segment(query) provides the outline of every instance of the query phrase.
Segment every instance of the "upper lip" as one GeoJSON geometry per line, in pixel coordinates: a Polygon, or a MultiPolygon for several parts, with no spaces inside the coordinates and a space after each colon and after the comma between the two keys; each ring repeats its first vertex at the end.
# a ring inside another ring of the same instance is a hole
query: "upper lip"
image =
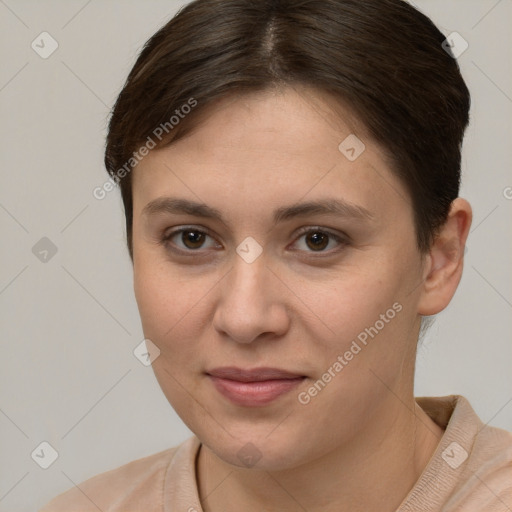
{"type": "Polygon", "coordinates": [[[293,379],[305,376],[298,374],[289,372],[281,369],[265,367],[250,369],[244,369],[236,367],[219,367],[206,372],[207,374],[215,377],[244,382],[254,382],[270,380],[285,379],[293,379]]]}

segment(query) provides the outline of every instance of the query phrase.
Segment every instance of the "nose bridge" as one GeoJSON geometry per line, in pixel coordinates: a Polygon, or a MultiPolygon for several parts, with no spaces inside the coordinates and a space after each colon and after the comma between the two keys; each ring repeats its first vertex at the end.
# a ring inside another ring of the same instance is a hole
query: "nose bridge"
{"type": "Polygon", "coordinates": [[[277,312],[274,292],[277,288],[269,285],[268,279],[276,279],[266,266],[268,260],[261,251],[256,257],[255,246],[250,246],[251,242],[246,242],[250,245],[240,244],[231,269],[223,283],[221,298],[215,314],[215,327],[231,338],[241,343],[249,343],[263,333],[282,331],[286,323],[283,316],[277,312]]]}
{"type": "Polygon", "coordinates": [[[226,291],[234,302],[231,306],[239,306],[243,308],[251,305],[251,309],[262,306],[262,301],[265,301],[264,295],[266,291],[264,284],[268,270],[266,267],[266,259],[261,253],[256,256],[253,248],[241,244],[237,249],[237,254],[234,260],[233,267],[228,277],[227,289],[226,291]]]}

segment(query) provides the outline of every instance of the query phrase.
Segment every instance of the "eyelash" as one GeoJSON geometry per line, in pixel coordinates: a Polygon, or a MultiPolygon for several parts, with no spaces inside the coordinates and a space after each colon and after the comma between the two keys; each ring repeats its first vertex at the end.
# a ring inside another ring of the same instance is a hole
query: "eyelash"
{"type": "MultiPolygon", "coordinates": [[[[297,240],[303,236],[312,233],[320,233],[328,236],[336,241],[341,246],[336,249],[328,251],[306,251],[307,253],[330,256],[338,252],[343,248],[350,244],[349,238],[346,236],[341,236],[333,233],[318,226],[311,226],[300,229],[297,235],[297,240]]],[[[163,236],[161,241],[164,246],[169,250],[180,255],[190,256],[194,253],[200,253],[202,249],[183,249],[170,246],[174,244],[170,241],[173,237],[184,232],[190,231],[208,236],[211,238],[215,238],[206,230],[202,229],[198,229],[194,226],[185,226],[185,227],[175,230],[163,236]]]]}

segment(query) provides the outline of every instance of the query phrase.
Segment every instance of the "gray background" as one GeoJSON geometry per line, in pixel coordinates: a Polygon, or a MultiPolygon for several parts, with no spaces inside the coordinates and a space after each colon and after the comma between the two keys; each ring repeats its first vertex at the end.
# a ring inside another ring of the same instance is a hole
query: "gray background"
{"type": "MultiPolygon", "coordinates": [[[[143,366],[131,353],[143,338],[132,287],[131,266],[125,246],[122,204],[117,189],[100,202],[91,195],[94,187],[102,185],[107,178],[102,159],[108,113],[143,43],[183,4],[175,1],[28,1],[0,0],[2,64],[0,69],[1,167],[0,222],[4,242],[0,265],[1,364],[0,391],[0,511],[29,511],[41,506],[52,497],[91,476],[174,445],[191,435],[163,396],[150,367],[143,366]],[[32,460],[31,453],[44,440],[58,450],[59,458],[45,471],[32,460]],[[48,31],[60,46],[48,59],[42,59],[30,46],[42,31],[48,31]],[[43,236],[51,240],[58,250],[46,263],[39,260],[31,249],[43,236]]],[[[464,276],[452,304],[436,320],[424,340],[418,354],[416,395],[464,394],[483,421],[512,431],[511,312],[512,305],[511,232],[512,186],[510,145],[512,110],[511,0],[418,0],[413,2],[436,22],[445,35],[457,30],[470,45],[458,59],[473,97],[471,124],[464,145],[462,194],[474,207],[474,222],[469,239],[464,276]]]]}

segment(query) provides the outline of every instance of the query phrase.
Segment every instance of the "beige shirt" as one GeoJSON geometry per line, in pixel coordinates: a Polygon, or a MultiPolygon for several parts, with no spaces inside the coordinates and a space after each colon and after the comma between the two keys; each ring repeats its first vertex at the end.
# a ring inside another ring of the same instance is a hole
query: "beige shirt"
{"type": "MultiPolygon", "coordinates": [[[[493,427],[484,425],[465,398],[457,395],[442,397],[425,397],[415,398],[418,404],[445,432],[436,450],[415,485],[406,496],[396,512],[512,512],[512,433],[493,427]]],[[[39,512],[175,512],[203,512],[199,499],[195,468],[195,463],[200,445],[199,439],[195,435],[177,446],[137,460],[93,477],[53,499],[39,512]]]]}

